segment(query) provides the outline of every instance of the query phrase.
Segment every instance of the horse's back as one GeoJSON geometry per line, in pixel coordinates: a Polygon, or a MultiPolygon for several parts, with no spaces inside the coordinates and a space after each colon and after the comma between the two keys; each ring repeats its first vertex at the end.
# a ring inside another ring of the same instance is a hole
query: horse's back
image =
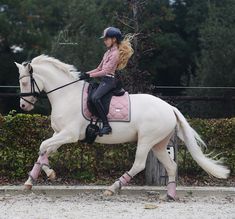
{"type": "Polygon", "coordinates": [[[130,94],[131,106],[131,111],[132,119],[136,121],[144,122],[148,121],[153,123],[155,122],[159,123],[163,123],[167,121],[173,125],[175,125],[176,121],[176,117],[173,110],[173,107],[165,101],[155,96],[148,94],[130,94]]]}
{"type": "Polygon", "coordinates": [[[131,103],[142,108],[145,108],[146,110],[151,109],[149,110],[156,109],[155,107],[159,107],[163,109],[163,108],[167,109],[171,109],[173,107],[165,101],[158,97],[154,96],[150,94],[130,94],[130,97],[131,103]]]}

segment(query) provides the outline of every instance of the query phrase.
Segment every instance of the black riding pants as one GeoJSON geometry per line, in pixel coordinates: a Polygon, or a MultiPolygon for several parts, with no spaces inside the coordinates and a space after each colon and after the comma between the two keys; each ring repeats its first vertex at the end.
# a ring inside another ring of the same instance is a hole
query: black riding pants
{"type": "Polygon", "coordinates": [[[102,120],[107,120],[105,113],[105,111],[101,101],[101,98],[110,91],[116,87],[116,79],[114,77],[104,76],[101,80],[101,81],[98,88],[97,89],[93,94],[91,98],[98,111],[100,115],[102,120]]]}
{"type": "Polygon", "coordinates": [[[112,77],[104,76],[101,81],[98,87],[94,93],[93,93],[92,97],[92,101],[94,104],[106,94],[110,91],[116,87],[116,79],[112,77]]]}

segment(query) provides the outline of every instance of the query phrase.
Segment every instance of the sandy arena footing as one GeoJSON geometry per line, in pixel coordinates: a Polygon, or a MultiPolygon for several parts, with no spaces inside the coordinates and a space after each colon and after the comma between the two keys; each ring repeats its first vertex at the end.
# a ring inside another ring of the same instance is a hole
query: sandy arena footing
{"type": "Polygon", "coordinates": [[[161,196],[165,193],[165,187],[133,186],[123,188],[120,193],[110,197],[103,196],[103,191],[108,187],[104,186],[34,186],[31,191],[25,191],[23,186],[0,186],[0,219],[61,219],[65,218],[70,219],[128,219],[132,219],[185,218],[198,218],[202,219],[207,218],[226,218],[231,219],[235,218],[235,188],[227,187],[178,187],[177,192],[179,200],[175,202],[166,202],[161,200],[161,196]]]}

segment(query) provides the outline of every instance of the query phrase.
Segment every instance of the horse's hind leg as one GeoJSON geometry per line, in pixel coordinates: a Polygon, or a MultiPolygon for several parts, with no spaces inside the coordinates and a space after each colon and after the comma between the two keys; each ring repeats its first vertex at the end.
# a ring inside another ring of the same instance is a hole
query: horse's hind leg
{"type": "Polygon", "coordinates": [[[172,159],[168,153],[167,148],[167,146],[172,135],[170,135],[159,143],[155,145],[152,149],[154,154],[161,163],[162,163],[166,170],[168,175],[167,194],[167,198],[175,200],[176,194],[176,177],[177,165],[173,159],[172,159]]]}
{"type": "Polygon", "coordinates": [[[116,181],[104,192],[104,195],[111,195],[121,189],[121,187],[127,185],[131,179],[145,168],[147,156],[149,151],[151,150],[152,146],[151,146],[138,142],[135,159],[134,163],[132,167],[129,171],[125,173],[116,181]]]}

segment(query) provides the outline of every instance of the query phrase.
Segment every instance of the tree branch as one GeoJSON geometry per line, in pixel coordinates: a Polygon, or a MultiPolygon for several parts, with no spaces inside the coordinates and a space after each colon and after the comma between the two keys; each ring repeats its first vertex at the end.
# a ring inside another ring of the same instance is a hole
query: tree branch
{"type": "Polygon", "coordinates": [[[134,30],[135,30],[135,28],[131,26],[118,17],[117,16],[117,20],[124,25],[134,30]]]}

